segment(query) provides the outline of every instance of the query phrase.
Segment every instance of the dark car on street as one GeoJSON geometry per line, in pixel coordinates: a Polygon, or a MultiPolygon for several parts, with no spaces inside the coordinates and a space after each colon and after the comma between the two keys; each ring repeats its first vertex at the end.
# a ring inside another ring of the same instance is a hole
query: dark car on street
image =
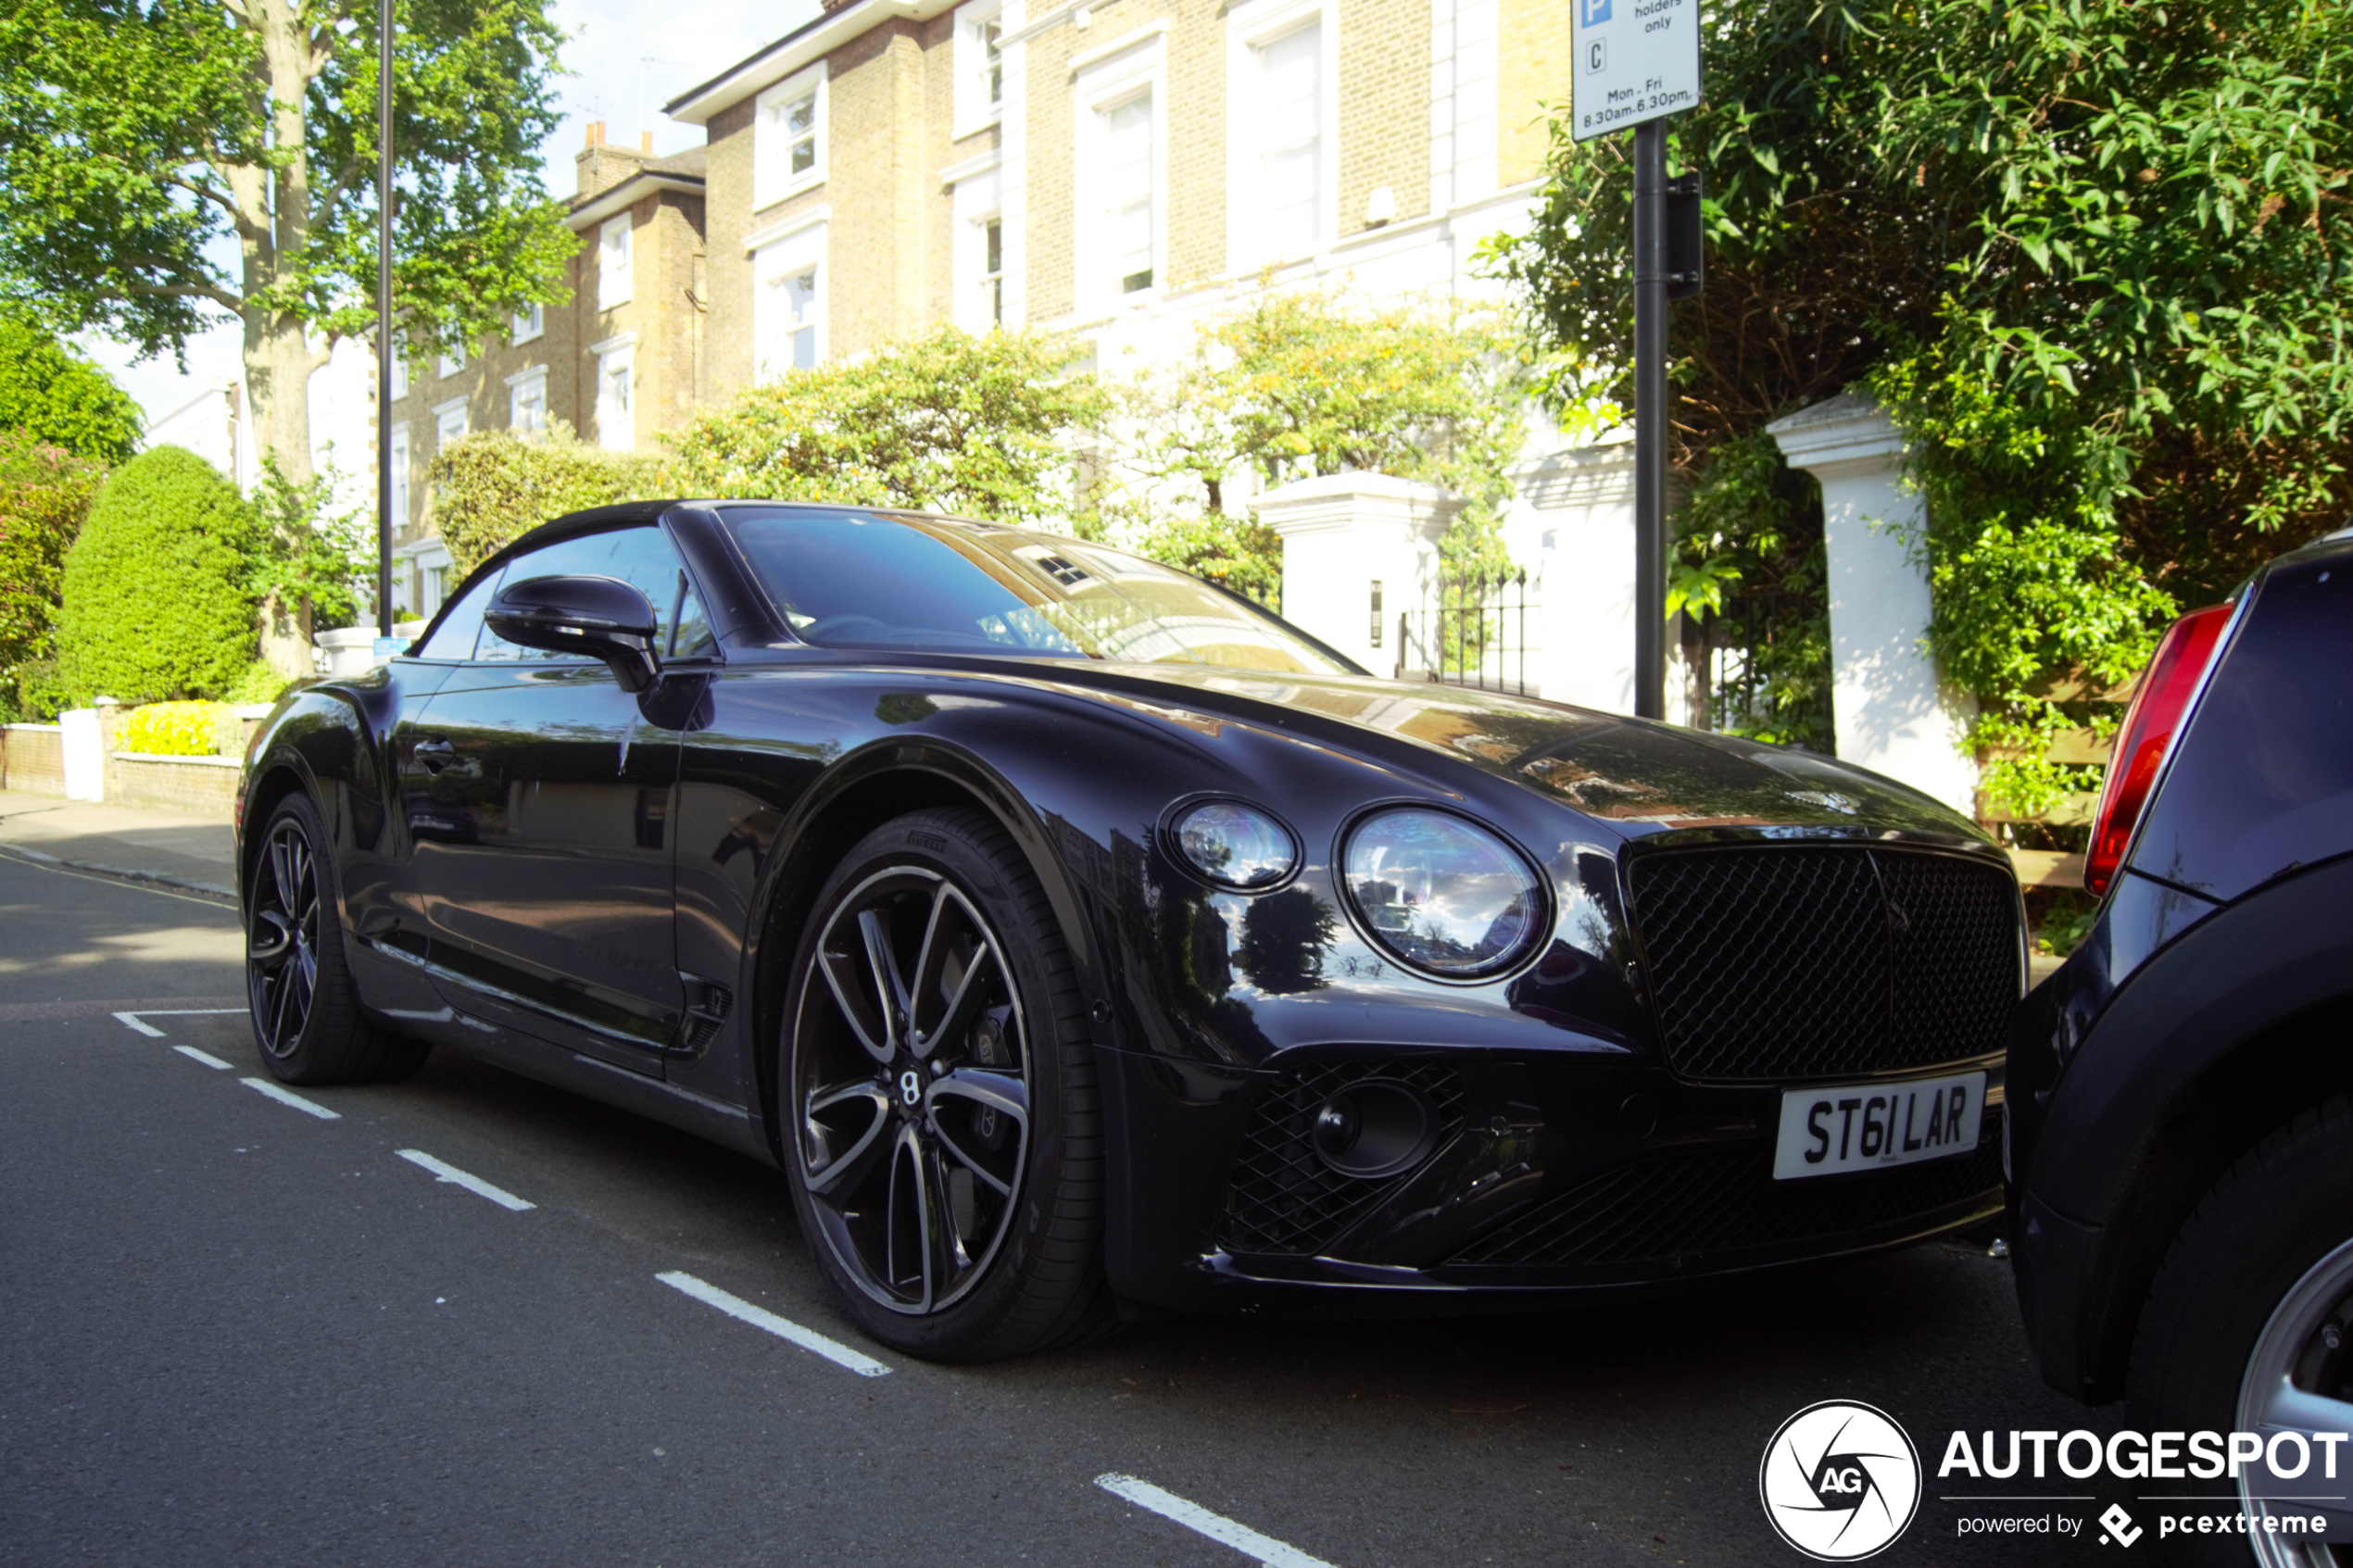
{"type": "Polygon", "coordinates": [[[364,676],[312,684],[281,704],[249,750],[239,818],[253,1021],[270,1071],[297,1085],[397,1077],[437,1044],[694,1131],[784,1171],[811,1250],[866,1331],[915,1354],[975,1360],[1073,1343],[1135,1307],[1214,1311],[1453,1310],[1672,1286],[1919,1241],[2000,1211],[2004,1028],[2024,988],[2022,906],[2009,861],[1973,824],[1919,793],[1816,755],[1461,686],[1380,680],[1253,604],[1164,565],[1051,533],[903,512],[784,503],[682,502],[608,507],[536,528],[478,568],[409,649],[364,676]]]}
{"type": "MultiPolygon", "coordinates": [[[[2058,1390],[2095,1403],[2126,1397],[2145,1431],[2284,1434],[2353,1433],[2353,534],[2339,534],[2273,560],[2226,603],[2187,614],[2167,633],[2127,711],[2094,825],[2085,883],[2105,899],[2085,942],[2020,1009],[2008,1053],[2016,1273],[2026,1325],[2044,1375],[2058,1390]]],[[[2353,1540],[2353,1510],[2316,1477],[2273,1479],[2259,1465],[2214,1483],[2257,1519],[2290,1495],[2353,1540]]],[[[2301,1564],[2353,1560],[2347,1549],[2257,1532],[2260,1561],[2301,1564]]],[[[2245,1562],[2247,1538],[2195,1537],[2186,1548],[2245,1562]]]]}

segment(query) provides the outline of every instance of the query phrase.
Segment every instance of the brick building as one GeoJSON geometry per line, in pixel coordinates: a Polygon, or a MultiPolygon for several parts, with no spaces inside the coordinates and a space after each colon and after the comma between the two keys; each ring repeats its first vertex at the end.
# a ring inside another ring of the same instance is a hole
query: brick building
{"type": "Polygon", "coordinates": [[[796,366],[853,355],[938,322],[1048,326],[1091,337],[1101,364],[1129,348],[1151,357],[1184,351],[1195,320],[1261,285],[1341,280],[1375,299],[1476,292],[1468,259],[1479,240],[1525,218],[1547,146],[1544,104],[1567,100],[1570,0],[830,0],[824,14],[666,106],[672,117],[707,129],[710,263],[707,395],[715,400],[796,366]]]}
{"type": "Polygon", "coordinates": [[[430,616],[451,587],[449,556],[434,529],[424,474],[439,447],[469,432],[505,428],[532,432],[563,420],[584,439],[625,451],[684,421],[704,396],[704,150],[699,146],[668,157],[607,144],[598,124],[576,159],[576,191],[565,220],[580,240],[566,270],[567,299],[516,316],[508,333],[453,356],[396,360],[389,420],[396,521],[395,602],[402,615],[430,616]]]}

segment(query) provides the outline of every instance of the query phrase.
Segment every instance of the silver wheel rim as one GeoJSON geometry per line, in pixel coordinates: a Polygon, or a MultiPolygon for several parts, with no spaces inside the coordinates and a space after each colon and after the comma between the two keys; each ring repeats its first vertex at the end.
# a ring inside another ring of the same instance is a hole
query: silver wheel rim
{"type": "Polygon", "coordinates": [[[949,878],[920,866],[878,871],[838,897],[825,915],[792,1026],[787,1091],[796,1109],[797,1159],[821,1242],[865,1297],[893,1311],[918,1316],[948,1309],[978,1285],[1011,1231],[1022,1194],[1031,1139],[1031,1040],[1002,946],[971,899],[949,878]]]}
{"type": "Polygon", "coordinates": [[[2237,1483],[2242,1509],[2254,1526],[2250,1531],[2255,1560],[2268,1568],[2331,1568],[2353,1559],[2319,1541],[2265,1532],[2260,1523],[2267,1513],[2330,1514],[2339,1525],[2353,1517],[2353,1508],[2343,1502],[2319,1502],[2299,1494],[2353,1491],[2345,1479],[2353,1474],[2353,1445],[2339,1446],[2338,1481],[2326,1481],[2314,1432],[2353,1432],[2353,1241],[2345,1242],[2316,1262],[2283,1298],[2258,1337],[2244,1374],[2235,1414],[2236,1429],[2261,1435],[2268,1446],[2273,1433],[2303,1433],[2310,1458],[2303,1479],[2276,1489],[2299,1493],[2296,1500],[2259,1496],[2254,1487],[2269,1481],[2243,1472],[2237,1483]]]}
{"type": "Polygon", "coordinates": [[[286,821],[273,828],[265,846],[248,924],[247,967],[249,1005],[258,1039],[266,1052],[282,1060],[298,1047],[315,998],[321,907],[315,854],[298,822],[286,821]]]}

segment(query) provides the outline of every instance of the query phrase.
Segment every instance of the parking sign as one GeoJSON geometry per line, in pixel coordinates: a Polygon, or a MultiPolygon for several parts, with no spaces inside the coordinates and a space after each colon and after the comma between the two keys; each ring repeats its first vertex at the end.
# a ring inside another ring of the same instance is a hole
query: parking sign
{"type": "Polygon", "coordinates": [[[1576,62],[1572,92],[1573,136],[1579,142],[1695,107],[1702,98],[1699,0],[1576,0],[1572,9],[1573,53],[1576,62]]]}

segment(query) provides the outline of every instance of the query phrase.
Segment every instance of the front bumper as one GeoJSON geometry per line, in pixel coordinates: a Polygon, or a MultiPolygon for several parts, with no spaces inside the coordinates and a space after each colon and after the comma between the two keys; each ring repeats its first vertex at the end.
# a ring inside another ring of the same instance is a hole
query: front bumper
{"type": "Polygon", "coordinates": [[[1099,1052],[1114,1150],[1107,1257],[1114,1289],[1131,1299],[1198,1311],[1458,1310],[1474,1305],[1665,1290],[1775,1267],[1898,1247],[1969,1224],[2002,1209],[2000,1063],[1985,1063],[1989,1102],[1973,1151],[1890,1170],[1777,1183],[1770,1174],[1781,1086],[1698,1086],[1629,1059],[1570,1052],[1535,1057],[1463,1048],[1403,1053],[1320,1049],[1287,1053],[1261,1071],[1218,1068],[1114,1050],[1099,1052]],[[1304,1139],[1308,1110],[1340,1086],[1372,1075],[1414,1083],[1439,1110],[1444,1125],[1438,1146],[1416,1170],[1378,1182],[1340,1176],[1318,1161],[1304,1139]]]}

